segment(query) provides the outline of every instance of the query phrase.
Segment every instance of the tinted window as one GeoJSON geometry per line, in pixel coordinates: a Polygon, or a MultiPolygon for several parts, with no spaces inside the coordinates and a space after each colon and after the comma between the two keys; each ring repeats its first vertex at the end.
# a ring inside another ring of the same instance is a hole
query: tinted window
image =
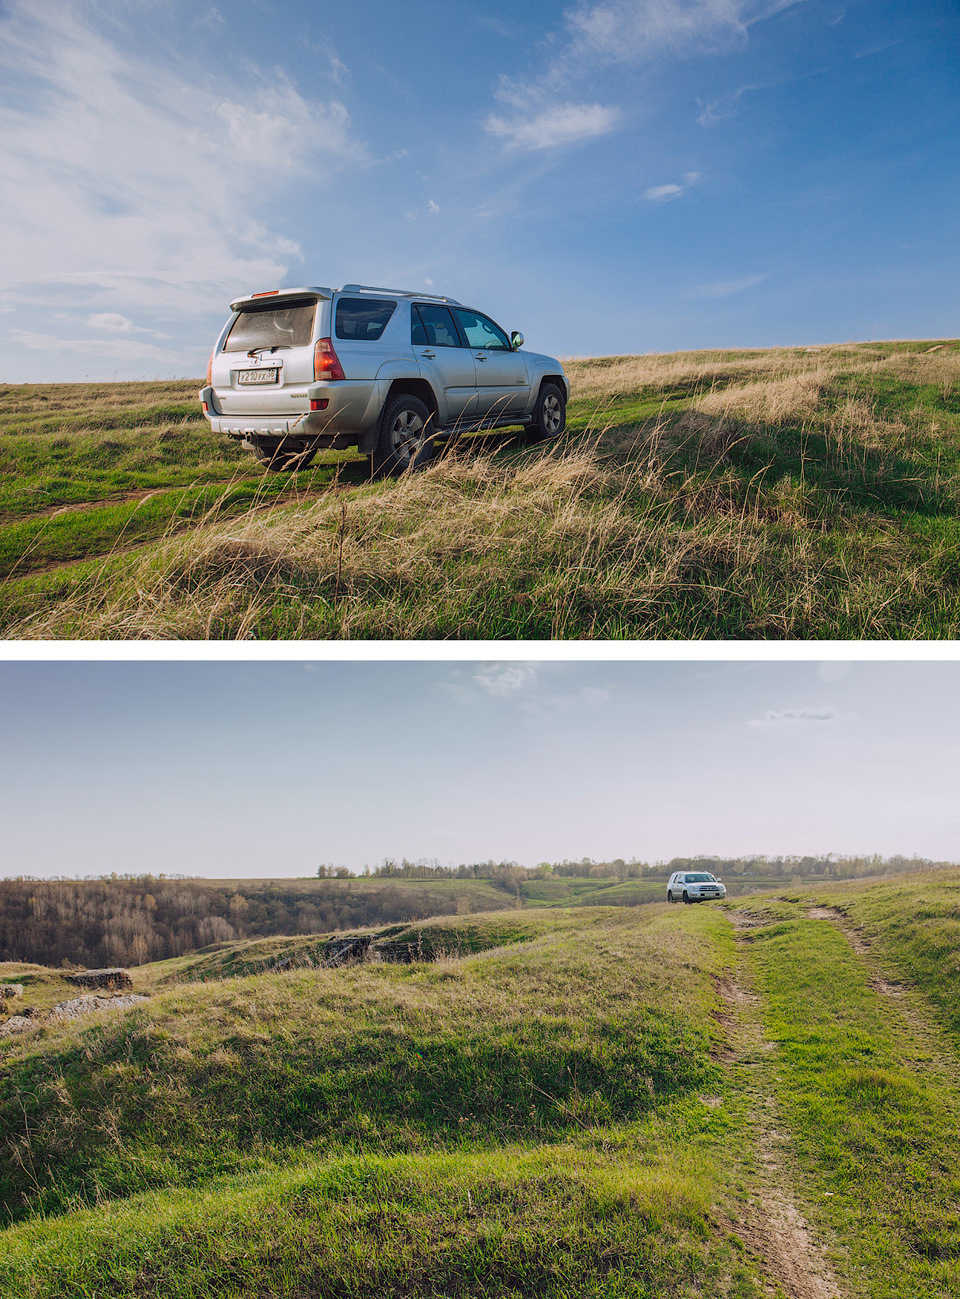
{"type": "Polygon", "coordinates": [[[465,309],[457,308],[457,315],[461,327],[468,340],[468,345],[473,348],[492,350],[513,350],[506,334],[490,319],[478,313],[465,309]]]}
{"type": "Polygon", "coordinates": [[[412,307],[411,314],[412,329],[411,340],[414,345],[427,345],[445,347],[458,347],[462,345],[452,314],[447,307],[420,304],[412,307]]]}
{"type": "Polygon", "coordinates": [[[375,341],[380,338],[397,305],[395,301],[340,297],[337,302],[336,310],[335,331],[337,338],[364,341],[375,341]]]}
{"type": "Polygon", "coordinates": [[[317,304],[317,299],[288,299],[278,303],[267,303],[244,307],[232,327],[224,345],[224,351],[235,352],[276,347],[288,348],[310,345],[317,304]]]}

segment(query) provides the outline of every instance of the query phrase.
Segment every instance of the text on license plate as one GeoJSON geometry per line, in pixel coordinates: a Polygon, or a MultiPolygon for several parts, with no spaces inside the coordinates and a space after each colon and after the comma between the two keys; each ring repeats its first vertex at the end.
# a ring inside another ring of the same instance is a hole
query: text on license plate
{"type": "Polygon", "coordinates": [[[262,368],[258,369],[242,370],[238,372],[238,380],[241,385],[276,383],[278,379],[278,368],[262,368]]]}

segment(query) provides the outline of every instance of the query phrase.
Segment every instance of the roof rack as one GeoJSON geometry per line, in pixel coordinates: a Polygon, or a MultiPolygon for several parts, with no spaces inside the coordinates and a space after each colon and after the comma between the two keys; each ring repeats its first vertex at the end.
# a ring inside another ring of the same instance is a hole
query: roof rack
{"type": "Polygon", "coordinates": [[[413,298],[446,303],[453,305],[462,305],[456,300],[446,296],[416,291],[401,290],[379,286],[372,286],[356,284],[345,284],[340,291],[345,292],[367,292],[384,293],[398,297],[413,298]]]}

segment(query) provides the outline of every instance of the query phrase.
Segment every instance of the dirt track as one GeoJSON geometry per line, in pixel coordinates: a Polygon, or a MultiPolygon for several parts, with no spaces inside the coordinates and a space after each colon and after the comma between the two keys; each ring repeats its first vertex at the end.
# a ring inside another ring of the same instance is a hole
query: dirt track
{"type": "MultiPolygon", "coordinates": [[[[763,1081],[764,1068],[758,1062],[777,1048],[763,1036],[761,1024],[762,1000],[736,979],[721,982],[720,990],[725,1006],[723,1019],[733,1051],[726,1064],[743,1079],[741,1085],[749,1090],[750,1122],[754,1147],[759,1158],[758,1178],[751,1208],[744,1220],[734,1225],[734,1230],[754,1257],[775,1294],[777,1285],[788,1299],[843,1299],[841,1291],[825,1252],[796,1203],[790,1170],[783,1155],[785,1139],[780,1130],[777,1101],[763,1081]]],[[[731,912],[730,917],[740,943],[742,930],[754,926],[744,912],[731,912]]]]}

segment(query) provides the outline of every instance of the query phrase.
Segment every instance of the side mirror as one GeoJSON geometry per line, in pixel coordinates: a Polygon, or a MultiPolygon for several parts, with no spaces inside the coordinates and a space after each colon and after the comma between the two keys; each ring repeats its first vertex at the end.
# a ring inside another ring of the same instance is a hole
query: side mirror
{"type": "Polygon", "coordinates": [[[510,336],[511,344],[514,350],[517,350],[523,346],[524,342],[524,336],[518,331],[513,331],[510,336]]]}

